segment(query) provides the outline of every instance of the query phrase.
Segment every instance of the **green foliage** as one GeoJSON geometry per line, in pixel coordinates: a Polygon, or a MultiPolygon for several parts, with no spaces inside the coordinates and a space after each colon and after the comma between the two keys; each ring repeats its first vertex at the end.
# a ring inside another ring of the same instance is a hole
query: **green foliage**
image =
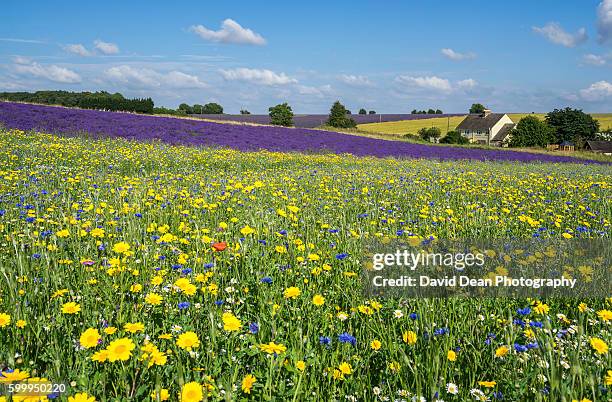
{"type": "Polygon", "coordinates": [[[371,110],[367,113],[370,114],[376,114],[376,111],[375,110],[371,110]]]}
{"type": "Polygon", "coordinates": [[[547,114],[545,118],[547,123],[555,130],[555,142],[560,143],[564,141],[569,141],[574,142],[579,147],[583,145],[586,140],[593,140],[597,138],[596,134],[599,130],[599,122],[590,115],[585,113],[581,110],[568,107],[564,109],[555,109],[547,114]]]}
{"type": "Polygon", "coordinates": [[[178,110],[183,112],[187,114],[192,114],[193,112],[193,111],[192,107],[185,103],[181,103],[178,108],[178,110]]]}
{"type": "Polygon", "coordinates": [[[362,108],[361,108],[358,113],[361,115],[366,115],[367,113],[366,109],[362,108]]]}
{"type": "Polygon", "coordinates": [[[544,147],[555,140],[554,131],[547,123],[534,116],[526,116],[520,120],[514,129],[512,130],[509,142],[509,147],[534,147],[532,146],[544,147]]]}
{"type": "Polygon", "coordinates": [[[249,115],[251,114],[248,110],[244,109],[241,109],[240,112],[241,115],[249,115]]]}
{"type": "Polygon", "coordinates": [[[473,103],[469,110],[470,115],[471,114],[478,114],[483,113],[486,108],[485,107],[485,106],[479,103],[473,103]]]}
{"type": "Polygon", "coordinates": [[[443,114],[443,111],[440,109],[436,109],[435,114],[443,114]]]}
{"type": "Polygon", "coordinates": [[[223,107],[220,105],[216,103],[208,103],[204,105],[202,113],[205,114],[223,114],[223,107]]]}
{"type": "Polygon", "coordinates": [[[449,144],[468,144],[469,140],[463,136],[457,131],[449,131],[444,137],[440,139],[440,143],[449,144]]]}
{"type": "Polygon", "coordinates": [[[443,110],[430,108],[427,110],[421,110],[413,109],[411,112],[411,114],[440,114],[444,113],[441,111],[443,110]]]}
{"type": "Polygon", "coordinates": [[[0,99],[9,101],[59,105],[69,107],[78,107],[86,109],[95,109],[115,111],[124,111],[142,113],[153,113],[154,103],[151,98],[142,98],[127,99],[122,94],[118,93],[111,94],[105,91],[95,92],[44,91],[38,91],[33,93],[27,92],[4,92],[0,93],[0,99]]]}
{"type": "Polygon", "coordinates": [[[163,107],[154,107],[152,113],[157,114],[178,115],[185,114],[183,111],[179,110],[171,109],[163,107]]]}
{"type": "Polygon", "coordinates": [[[284,126],[293,126],[293,117],[294,115],[291,107],[286,102],[269,108],[269,115],[271,120],[271,124],[275,125],[284,126]]]}
{"type": "Polygon", "coordinates": [[[441,136],[441,132],[440,128],[436,127],[425,127],[418,130],[418,134],[421,139],[428,141],[432,138],[438,138],[441,136]]]}
{"type": "Polygon", "coordinates": [[[347,113],[351,113],[338,101],[336,101],[332,106],[330,110],[329,118],[327,122],[327,125],[338,128],[352,128],[356,127],[355,121],[351,118],[347,117],[347,113]]]}

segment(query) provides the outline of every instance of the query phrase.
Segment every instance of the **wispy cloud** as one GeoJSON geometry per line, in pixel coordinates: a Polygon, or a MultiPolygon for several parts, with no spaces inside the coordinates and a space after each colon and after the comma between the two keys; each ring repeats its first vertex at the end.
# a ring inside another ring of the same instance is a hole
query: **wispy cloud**
{"type": "Polygon", "coordinates": [[[82,82],[79,74],[67,68],[55,65],[42,65],[38,63],[22,57],[15,57],[13,61],[12,71],[18,74],[27,75],[38,78],[44,79],[55,82],[69,84],[74,84],[82,82]]]}
{"type": "Polygon", "coordinates": [[[94,41],[95,48],[101,52],[106,55],[116,54],[119,53],[119,48],[116,44],[99,40],[95,40],[97,41],[94,41]]]}
{"type": "Polygon", "coordinates": [[[442,55],[451,60],[458,61],[472,59],[476,58],[476,54],[472,52],[464,53],[457,52],[450,48],[442,48],[441,51],[442,55]]]}
{"type": "Polygon", "coordinates": [[[348,85],[358,87],[369,87],[373,85],[371,81],[366,76],[360,75],[352,75],[342,74],[339,78],[342,82],[348,85]]]}
{"type": "Polygon", "coordinates": [[[46,44],[47,42],[39,40],[30,39],[12,38],[0,38],[0,41],[5,42],[23,43],[36,44],[46,44]]]}
{"type": "Polygon", "coordinates": [[[85,48],[82,44],[68,44],[62,47],[66,52],[77,55],[85,57],[86,56],[90,56],[93,54],[85,48]]]}
{"type": "Polygon", "coordinates": [[[580,90],[579,93],[582,98],[587,101],[598,101],[606,99],[612,97],[612,84],[607,81],[603,80],[591,84],[588,88],[580,90]]]}
{"type": "Polygon", "coordinates": [[[587,54],[583,56],[583,63],[586,64],[596,66],[602,66],[606,64],[607,62],[607,58],[603,56],[592,54],[587,54]]]}
{"type": "Polygon", "coordinates": [[[231,19],[227,19],[222,22],[221,29],[216,31],[207,28],[202,25],[195,25],[190,27],[189,30],[202,38],[202,39],[213,42],[232,44],[265,45],[266,41],[261,35],[247,28],[242,27],[239,23],[231,19]]]}
{"type": "Polygon", "coordinates": [[[297,80],[288,76],[284,72],[278,73],[265,69],[235,68],[237,69],[220,70],[221,75],[225,80],[232,81],[244,81],[256,84],[270,86],[284,85],[297,83],[297,80]]]}
{"type": "Polygon", "coordinates": [[[406,84],[420,88],[433,90],[443,92],[448,92],[452,91],[452,87],[450,81],[446,79],[435,76],[431,76],[417,77],[401,75],[396,78],[396,82],[406,84]]]}
{"type": "Polygon", "coordinates": [[[598,5],[597,14],[597,21],[598,39],[601,44],[605,43],[609,41],[612,37],[612,0],[604,0],[598,5]]]}
{"type": "Polygon", "coordinates": [[[576,33],[572,34],[564,30],[558,22],[550,22],[541,27],[532,27],[533,31],[541,35],[553,43],[559,45],[566,47],[574,47],[581,44],[587,40],[588,36],[585,28],[580,28],[576,33]]]}
{"type": "Polygon", "coordinates": [[[141,88],[145,89],[152,88],[161,88],[161,87],[182,89],[197,88],[205,88],[208,86],[203,82],[197,76],[188,74],[175,70],[163,73],[147,68],[140,68],[127,65],[121,65],[112,67],[106,70],[103,75],[103,79],[108,82],[119,85],[124,85],[133,88],[141,88]]]}

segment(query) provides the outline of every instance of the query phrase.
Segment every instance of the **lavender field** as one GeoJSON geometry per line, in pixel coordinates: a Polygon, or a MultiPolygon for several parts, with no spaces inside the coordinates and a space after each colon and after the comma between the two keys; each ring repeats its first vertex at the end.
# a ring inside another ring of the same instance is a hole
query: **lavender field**
{"type": "Polygon", "coordinates": [[[551,162],[593,163],[599,162],[568,157],[503,150],[489,150],[429,145],[376,139],[325,131],[294,128],[224,124],[186,119],[162,117],[124,113],[108,112],[5,102],[0,102],[0,123],[8,128],[15,128],[23,130],[36,130],[54,134],[73,135],[86,134],[93,137],[117,137],[145,141],[159,140],[174,145],[184,145],[231,148],[243,151],[266,150],[284,152],[318,153],[325,152],[341,154],[347,153],[359,156],[392,157],[399,158],[427,158],[445,160],[458,160],[462,159],[490,161],[551,162]]]}
{"type": "MultiPolygon", "coordinates": [[[[441,118],[446,117],[461,116],[461,114],[369,114],[365,115],[353,114],[350,117],[358,124],[389,122],[411,120],[417,120],[433,118],[441,118]]],[[[253,114],[249,115],[213,114],[195,114],[191,116],[212,120],[232,121],[248,123],[265,124],[270,124],[270,119],[269,115],[257,115],[253,114]]],[[[293,119],[295,126],[301,128],[314,128],[324,125],[328,118],[327,114],[310,114],[308,115],[295,115],[293,119]]]]}

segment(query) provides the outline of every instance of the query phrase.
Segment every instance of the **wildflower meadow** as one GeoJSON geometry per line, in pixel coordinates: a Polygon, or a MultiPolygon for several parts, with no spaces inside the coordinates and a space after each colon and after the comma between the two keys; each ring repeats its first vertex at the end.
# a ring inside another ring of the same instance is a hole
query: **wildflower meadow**
{"type": "Polygon", "coordinates": [[[362,245],[366,239],[500,237],[609,237],[611,215],[609,165],[527,164],[362,158],[330,154],[308,155],[188,147],[113,139],[70,138],[6,129],[0,135],[0,341],[1,383],[63,383],[65,391],[47,394],[40,399],[99,400],[293,400],[448,400],[570,401],[608,399],[612,376],[610,355],[612,299],[376,299],[364,297],[360,281],[362,245]]]}

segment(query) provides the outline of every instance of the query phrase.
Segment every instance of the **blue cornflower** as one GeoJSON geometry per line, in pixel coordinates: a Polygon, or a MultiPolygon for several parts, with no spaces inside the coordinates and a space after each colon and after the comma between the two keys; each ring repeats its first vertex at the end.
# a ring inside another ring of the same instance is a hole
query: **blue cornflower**
{"type": "Polygon", "coordinates": [[[418,318],[418,314],[413,312],[414,313],[410,313],[409,316],[409,318],[413,320],[417,320],[418,318]]]}
{"type": "Polygon", "coordinates": [[[257,334],[259,331],[259,325],[256,323],[254,322],[249,324],[249,331],[253,334],[257,334]]]}
{"type": "Polygon", "coordinates": [[[349,254],[347,253],[340,253],[336,255],[335,258],[339,260],[342,260],[348,257],[349,254]]]}
{"type": "Polygon", "coordinates": [[[529,307],[524,307],[526,308],[518,309],[517,310],[517,314],[525,316],[531,313],[531,308],[529,307]]]}
{"type": "Polygon", "coordinates": [[[187,275],[191,273],[192,271],[192,269],[190,268],[186,268],[181,271],[183,273],[181,274],[187,275]]]}
{"type": "Polygon", "coordinates": [[[329,347],[331,344],[331,338],[324,336],[320,336],[319,339],[320,344],[324,345],[329,347]]]}
{"type": "Polygon", "coordinates": [[[41,256],[41,254],[37,253],[36,253],[31,256],[35,259],[39,259],[41,256]]]}
{"type": "Polygon", "coordinates": [[[338,336],[338,340],[342,343],[349,343],[354,346],[356,345],[356,338],[346,332],[344,332],[338,336]]]}
{"type": "Polygon", "coordinates": [[[515,343],[514,346],[514,350],[520,353],[523,352],[525,352],[529,349],[526,346],[515,343]]]}
{"type": "Polygon", "coordinates": [[[271,277],[267,276],[265,277],[260,280],[262,283],[271,284],[273,281],[271,277]]]}
{"type": "Polygon", "coordinates": [[[216,300],[215,303],[216,306],[220,306],[224,304],[224,300],[220,299],[221,300],[216,300]]]}
{"type": "Polygon", "coordinates": [[[434,336],[436,336],[448,334],[449,330],[448,328],[440,328],[435,330],[434,331],[434,336]]]}
{"type": "Polygon", "coordinates": [[[188,302],[182,302],[178,303],[178,308],[181,309],[187,309],[190,305],[190,303],[188,302]]]}

